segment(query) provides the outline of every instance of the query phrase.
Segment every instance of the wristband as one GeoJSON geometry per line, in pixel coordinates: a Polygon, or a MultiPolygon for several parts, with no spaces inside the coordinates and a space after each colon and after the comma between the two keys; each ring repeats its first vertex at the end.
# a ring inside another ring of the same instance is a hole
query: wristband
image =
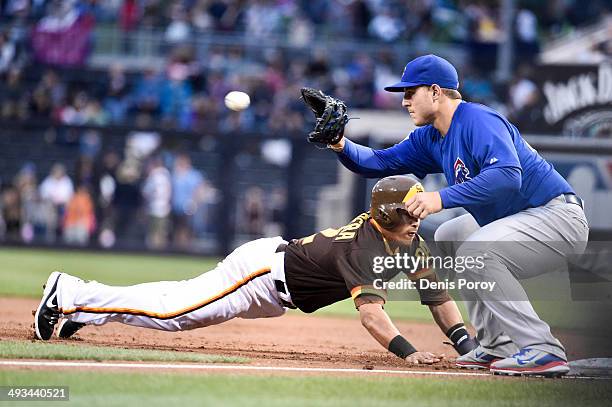
{"type": "Polygon", "coordinates": [[[330,144],[328,145],[327,146],[327,147],[337,153],[339,153],[343,151],[344,147],[334,147],[330,144]]]}
{"type": "Polygon", "coordinates": [[[412,354],[418,351],[401,335],[397,335],[397,336],[393,338],[389,344],[388,350],[394,354],[402,359],[404,359],[411,354],[412,354]]]}
{"type": "Polygon", "coordinates": [[[463,323],[459,323],[448,329],[446,333],[447,337],[451,340],[456,351],[462,356],[478,346],[478,341],[470,336],[465,327],[463,323]]]}
{"type": "Polygon", "coordinates": [[[446,336],[452,341],[454,345],[458,345],[462,342],[470,337],[470,336],[465,327],[464,323],[458,323],[447,330],[446,336]]]}

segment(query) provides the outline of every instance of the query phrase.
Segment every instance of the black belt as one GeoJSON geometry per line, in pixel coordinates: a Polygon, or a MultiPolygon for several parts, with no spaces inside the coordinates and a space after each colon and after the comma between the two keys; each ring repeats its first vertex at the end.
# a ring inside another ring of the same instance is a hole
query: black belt
{"type": "Polygon", "coordinates": [[[584,203],[582,199],[576,195],[567,193],[562,195],[566,203],[570,204],[574,204],[580,206],[584,211],[584,203]]]}
{"type": "MultiPolygon", "coordinates": [[[[286,294],[284,295],[289,295],[288,288],[285,282],[278,280],[274,280],[275,287],[279,293],[286,294]]],[[[279,297],[279,300],[282,306],[288,308],[293,309],[297,308],[293,303],[286,301],[279,297]]],[[[276,253],[285,252],[287,244],[283,243],[276,248],[276,253]]]]}

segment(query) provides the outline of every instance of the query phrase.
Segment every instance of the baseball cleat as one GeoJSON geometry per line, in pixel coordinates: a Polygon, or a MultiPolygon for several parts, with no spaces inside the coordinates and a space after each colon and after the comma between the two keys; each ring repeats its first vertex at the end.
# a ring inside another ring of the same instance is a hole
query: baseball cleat
{"type": "Polygon", "coordinates": [[[507,358],[496,361],[491,364],[490,371],[495,374],[508,375],[520,375],[524,376],[531,375],[537,375],[551,377],[557,377],[562,376],[568,373],[570,369],[566,360],[544,351],[530,348],[523,348],[517,353],[507,358]]]}
{"type": "Polygon", "coordinates": [[[83,323],[75,322],[64,318],[60,322],[56,333],[59,338],[65,339],[69,338],[86,325],[83,323]]]}
{"type": "Polygon", "coordinates": [[[482,346],[479,346],[464,355],[457,358],[455,363],[457,367],[468,369],[489,369],[492,362],[502,359],[500,358],[489,354],[485,352],[482,346]]]}
{"type": "Polygon", "coordinates": [[[34,316],[34,321],[36,337],[41,340],[48,340],[52,336],[55,324],[57,324],[59,317],[59,313],[57,299],[57,285],[61,273],[55,271],[50,274],[46,283],[43,287],[44,289],[42,298],[34,316]]]}

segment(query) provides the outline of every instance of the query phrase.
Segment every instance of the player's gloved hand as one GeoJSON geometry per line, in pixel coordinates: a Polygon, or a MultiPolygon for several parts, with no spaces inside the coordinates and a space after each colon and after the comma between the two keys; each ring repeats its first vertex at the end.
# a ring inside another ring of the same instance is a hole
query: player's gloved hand
{"type": "Polygon", "coordinates": [[[417,352],[411,354],[404,359],[410,364],[431,364],[439,362],[443,358],[443,354],[439,356],[429,352],[421,352],[417,351],[417,352]]]}
{"type": "Polygon", "coordinates": [[[343,136],[345,126],[348,121],[347,108],[344,102],[340,100],[327,95],[320,90],[305,87],[301,89],[302,97],[307,106],[309,106],[315,115],[316,123],[314,130],[308,134],[308,141],[312,143],[320,143],[328,145],[334,145],[339,143],[343,136]]]}

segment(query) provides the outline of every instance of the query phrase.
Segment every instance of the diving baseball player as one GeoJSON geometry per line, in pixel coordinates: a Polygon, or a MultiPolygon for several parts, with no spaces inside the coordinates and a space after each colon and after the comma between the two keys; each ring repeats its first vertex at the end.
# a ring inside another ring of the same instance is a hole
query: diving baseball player
{"type": "Polygon", "coordinates": [[[463,207],[469,213],[441,224],[434,237],[451,256],[485,256],[484,271],[468,270],[464,277],[477,281],[496,282],[505,292],[505,296],[492,296],[481,290],[466,303],[471,321],[476,329],[480,346],[456,360],[459,367],[490,369],[492,373],[531,375],[562,375],[569,371],[564,347],[551,333],[549,326],[537,316],[517,278],[527,278],[562,266],[565,256],[584,252],[589,230],[581,200],[562,176],[523,139],[515,126],[499,113],[483,105],[464,102],[458,90],[458,76],[454,67],[446,60],[434,55],[426,55],[410,61],[406,66],[400,82],[384,89],[391,92],[404,92],[402,104],[418,127],[403,141],[387,149],[375,150],[357,144],[343,137],[343,130],[347,120],[347,110],[344,103],[313,89],[303,88],[302,95],[317,117],[315,130],[309,135],[309,141],[326,144],[337,153],[340,160],[348,169],[368,177],[380,177],[396,174],[413,174],[420,178],[432,173],[444,173],[448,187],[439,191],[417,194],[407,201],[405,207],[409,214],[422,219],[445,208],[463,207]]]}
{"type": "MultiPolygon", "coordinates": [[[[85,324],[100,325],[114,321],[136,326],[171,331],[187,330],[221,323],[236,317],[245,318],[275,317],[284,314],[287,308],[296,308],[308,313],[341,300],[352,297],[359,312],[362,324],[379,343],[391,352],[411,363],[436,363],[440,358],[431,353],[418,351],[400,334],[383,309],[387,293],[380,284],[400,273],[395,267],[377,273],[373,267],[374,257],[404,254],[417,257],[425,250],[423,241],[417,234],[420,220],[409,216],[404,209],[404,202],[423,190],[421,184],[406,175],[381,179],[372,190],[371,213],[361,214],[347,225],[338,229],[327,229],[313,235],[288,242],[279,237],[259,239],[240,246],[213,269],[191,280],[154,282],[125,287],[112,287],[93,281],[87,282],[64,273],[53,272],[47,281],[41,302],[35,314],[36,336],[42,340],[50,339],[60,316],[64,319],[57,336],[68,337],[85,324]]],[[[456,305],[443,289],[419,289],[422,303],[429,306],[435,320],[460,354],[465,354],[478,345],[466,330],[456,305]]],[[[431,269],[418,268],[408,276],[413,280],[426,279],[436,282],[436,276],[431,269]]]]}

